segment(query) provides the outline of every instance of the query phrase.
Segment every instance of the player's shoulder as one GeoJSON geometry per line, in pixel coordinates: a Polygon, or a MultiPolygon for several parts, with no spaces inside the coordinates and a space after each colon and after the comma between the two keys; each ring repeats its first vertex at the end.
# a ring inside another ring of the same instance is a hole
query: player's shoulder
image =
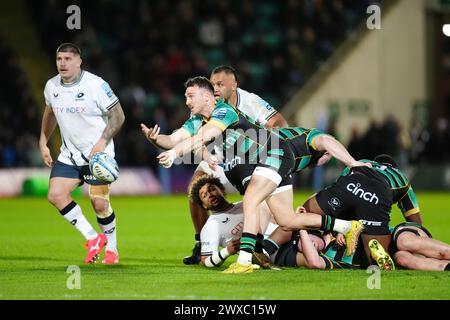
{"type": "Polygon", "coordinates": [[[87,84],[91,84],[95,83],[96,84],[100,84],[106,82],[103,78],[88,71],[84,70],[82,70],[82,75],[81,82],[87,84]]]}
{"type": "Polygon", "coordinates": [[[237,103],[236,108],[240,110],[243,109],[247,110],[253,108],[257,108],[269,111],[271,112],[276,111],[270,104],[270,103],[265,100],[255,93],[249,92],[241,88],[237,88],[237,103]]]}
{"type": "Polygon", "coordinates": [[[215,107],[212,112],[212,116],[221,118],[230,113],[237,113],[235,108],[229,104],[224,101],[223,99],[219,99],[216,103],[215,107]]]}
{"type": "Polygon", "coordinates": [[[48,89],[54,88],[60,85],[61,81],[61,76],[58,74],[48,80],[46,83],[45,88],[48,89]]]}

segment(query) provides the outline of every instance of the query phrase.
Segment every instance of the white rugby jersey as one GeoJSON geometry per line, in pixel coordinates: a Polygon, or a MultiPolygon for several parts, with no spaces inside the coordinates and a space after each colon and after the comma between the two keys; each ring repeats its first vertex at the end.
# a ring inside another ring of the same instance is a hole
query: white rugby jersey
{"type": "MultiPolygon", "coordinates": [[[[67,164],[75,164],[79,166],[88,164],[88,157],[94,145],[100,138],[107,124],[107,120],[106,113],[118,104],[119,101],[107,82],[95,75],[86,71],[82,70],[80,77],[76,82],[69,84],[64,84],[59,74],[47,81],[44,92],[46,106],[52,108],[59,126],[62,140],[61,151],[58,160],[67,164]]],[[[112,139],[104,151],[114,158],[114,145],[112,139]]]]}
{"type": "MultiPolygon", "coordinates": [[[[242,235],[243,226],[244,226],[243,202],[235,202],[231,208],[223,212],[214,213],[210,215],[200,234],[201,244],[201,256],[208,256],[218,252],[220,247],[226,247],[229,241],[239,239],[242,235]]],[[[278,225],[271,223],[270,222],[265,233],[265,237],[268,237],[278,225]]]]}
{"type": "Polygon", "coordinates": [[[236,109],[240,110],[246,115],[256,121],[261,125],[265,126],[268,120],[278,112],[267,102],[256,94],[248,92],[240,88],[237,88],[237,98],[236,109]]]}

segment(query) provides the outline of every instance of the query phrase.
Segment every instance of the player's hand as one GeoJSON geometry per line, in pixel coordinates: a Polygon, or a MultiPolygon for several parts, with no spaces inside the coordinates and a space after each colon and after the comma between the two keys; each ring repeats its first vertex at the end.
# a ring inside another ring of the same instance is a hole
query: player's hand
{"type": "Polygon", "coordinates": [[[227,245],[227,249],[230,255],[232,255],[238,252],[240,247],[240,239],[234,239],[236,240],[231,240],[227,245]]]}
{"type": "Polygon", "coordinates": [[[367,163],[359,161],[355,161],[348,167],[352,168],[355,167],[362,167],[360,166],[370,167],[371,169],[372,165],[371,163],[367,163]]]}
{"type": "Polygon", "coordinates": [[[303,206],[299,206],[299,208],[298,206],[295,212],[299,214],[304,213],[306,213],[307,212],[305,208],[303,206]]]}
{"type": "Polygon", "coordinates": [[[158,155],[157,158],[158,159],[160,164],[165,168],[170,168],[176,158],[176,154],[174,150],[172,149],[169,150],[164,152],[158,155]]]}
{"type": "Polygon", "coordinates": [[[100,138],[98,142],[94,145],[88,157],[88,159],[91,159],[93,155],[99,152],[103,152],[105,150],[106,146],[106,141],[102,138],[100,138]]]}
{"type": "Polygon", "coordinates": [[[153,128],[149,129],[145,124],[141,123],[141,130],[146,137],[152,144],[157,145],[156,142],[158,136],[160,131],[160,127],[157,125],[156,124],[153,128]]]}
{"type": "Polygon", "coordinates": [[[318,159],[316,167],[317,166],[318,167],[323,165],[329,162],[332,157],[330,153],[326,152],[318,159]]]}
{"type": "Polygon", "coordinates": [[[341,246],[346,246],[346,242],[345,237],[343,234],[339,233],[338,233],[336,237],[336,243],[340,245],[341,246]]]}
{"type": "Polygon", "coordinates": [[[213,155],[211,155],[208,160],[209,161],[207,161],[210,168],[214,171],[216,171],[217,167],[219,161],[218,161],[217,157],[216,157],[213,155]]]}
{"type": "Polygon", "coordinates": [[[40,146],[40,150],[41,156],[45,165],[46,165],[51,168],[52,167],[54,163],[52,158],[51,156],[50,149],[46,146],[40,146]]]}

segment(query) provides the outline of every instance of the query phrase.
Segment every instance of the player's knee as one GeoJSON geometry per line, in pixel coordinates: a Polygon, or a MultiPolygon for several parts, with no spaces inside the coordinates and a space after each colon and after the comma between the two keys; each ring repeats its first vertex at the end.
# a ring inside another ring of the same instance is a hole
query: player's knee
{"type": "Polygon", "coordinates": [[[54,189],[50,189],[47,195],[47,200],[53,205],[58,207],[60,203],[64,202],[69,195],[65,193],[60,190],[54,189]]]}
{"type": "Polygon", "coordinates": [[[446,260],[450,260],[450,248],[440,248],[438,252],[439,256],[439,259],[446,260]]]}
{"type": "Polygon", "coordinates": [[[412,233],[408,232],[403,232],[398,238],[396,244],[397,248],[402,251],[406,251],[413,252],[417,250],[419,245],[418,241],[419,237],[418,237],[412,233]]]}
{"type": "Polygon", "coordinates": [[[410,259],[411,256],[409,252],[403,251],[399,251],[395,253],[394,258],[394,262],[399,266],[407,268],[409,264],[411,262],[410,259]]]}
{"type": "Polygon", "coordinates": [[[109,202],[104,199],[98,198],[93,198],[92,200],[91,198],[92,205],[97,215],[98,216],[108,212],[109,206],[109,202]]]}

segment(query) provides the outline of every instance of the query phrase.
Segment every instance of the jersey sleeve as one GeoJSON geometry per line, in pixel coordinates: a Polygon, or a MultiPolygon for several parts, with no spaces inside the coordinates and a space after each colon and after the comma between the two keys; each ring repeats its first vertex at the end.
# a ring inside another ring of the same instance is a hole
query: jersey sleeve
{"type": "Polygon", "coordinates": [[[250,101],[250,107],[252,108],[255,115],[255,121],[264,126],[265,126],[269,119],[273,117],[277,112],[269,103],[257,95],[252,93],[250,101]]]}
{"type": "Polygon", "coordinates": [[[413,190],[411,186],[409,186],[407,193],[398,201],[397,205],[398,207],[401,211],[405,218],[412,215],[420,212],[420,210],[417,199],[413,190]]]}
{"type": "Polygon", "coordinates": [[[52,107],[51,102],[51,98],[50,86],[49,82],[47,82],[44,89],[44,98],[46,106],[51,107],[52,107]]]}
{"type": "Polygon", "coordinates": [[[217,221],[212,219],[208,219],[206,223],[203,227],[200,234],[201,244],[201,256],[209,256],[214,254],[218,252],[220,239],[219,238],[219,226],[217,221]]]}
{"type": "Polygon", "coordinates": [[[314,140],[317,136],[321,135],[325,135],[327,133],[324,133],[324,132],[314,128],[312,128],[310,132],[307,134],[306,141],[308,148],[313,148],[311,149],[317,150],[314,140]]]}
{"type": "Polygon", "coordinates": [[[239,121],[239,116],[235,109],[229,105],[224,103],[218,102],[218,103],[212,113],[210,120],[207,122],[218,127],[223,131],[234,123],[239,121]]]}
{"type": "Polygon", "coordinates": [[[195,116],[193,115],[183,124],[181,128],[186,130],[191,135],[189,136],[194,136],[198,131],[202,124],[202,121],[199,116],[195,116]]]}
{"type": "Polygon", "coordinates": [[[111,88],[107,82],[100,78],[96,82],[95,80],[94,88],[93,92],[94,98],[98,106],[103,112],[107,112],[113,108],[119,101],[118,97],[116,96],[111,88]]]}

